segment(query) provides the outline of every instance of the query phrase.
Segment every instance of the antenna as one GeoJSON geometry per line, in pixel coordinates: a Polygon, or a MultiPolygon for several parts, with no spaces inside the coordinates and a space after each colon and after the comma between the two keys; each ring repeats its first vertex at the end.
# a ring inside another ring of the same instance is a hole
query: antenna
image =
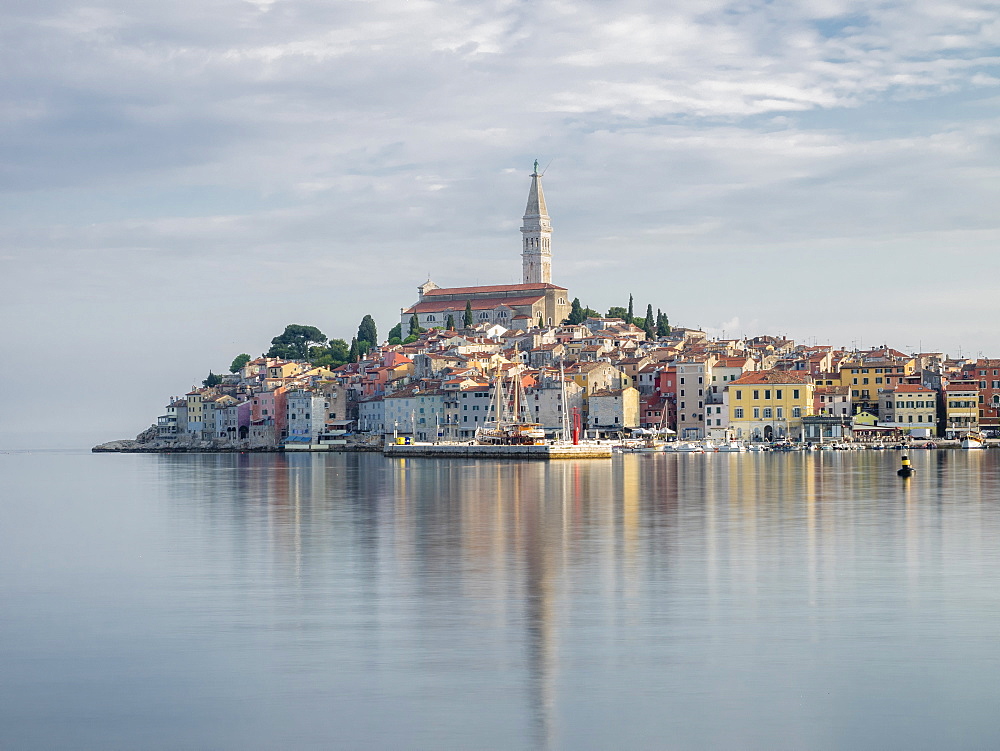
{"type": "Polygon", "coordinates": [[[551,158],[547,164],[540,174],[540,176],[544,176],[548,168],[551,164],[553,160],[551,158]]]}

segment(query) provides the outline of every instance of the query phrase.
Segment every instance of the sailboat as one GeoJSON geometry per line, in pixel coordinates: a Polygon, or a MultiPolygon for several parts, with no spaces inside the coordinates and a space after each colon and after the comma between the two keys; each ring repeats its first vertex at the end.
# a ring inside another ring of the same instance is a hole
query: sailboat
{"type": "Polygon", "coordinates": [[[545,434],[542,425],[527,419],[528,409],[521,380],[516,373],[511,373],[509,388],[505,389],[503,375],[498,373],[491,402],[492,418],[476,430],[475,439],[476,443],[482,445],[539,445],[544,443],[545,434]]]}
{"type": "Polygon", "coordinates": [[[963,436],[961,440],[961,449],[981,449],[986,448],[986,441],[984,436],[980,432],[972,431],[963,436]]]}

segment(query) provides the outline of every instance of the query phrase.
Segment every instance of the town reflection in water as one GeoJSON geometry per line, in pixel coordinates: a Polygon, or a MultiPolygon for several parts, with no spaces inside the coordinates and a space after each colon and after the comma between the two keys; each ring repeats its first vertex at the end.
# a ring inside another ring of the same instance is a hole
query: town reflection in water
{"type": "MultiPolygon", "coordinates": [[[[898,451],[800,454],[626,455],[608,461],[510,462],[383,458],[372,454],[270,455],[165,455],[159,458],[164,487],[175,489],[170,512],[196,555],[223,577],[239,582],[284,632],[299,631],[318,650],[342,640],[344,662],[397,679],[396,670],[457,676],[471,671],[522,701],[527,745],[544,748],[568,745],[572,733],[566,707],[581,675],[628,678],[630,662],[648,659],[664,668],[685,669],[685,647],[722,639],[789,621],[788,643],[816,643],[832,636],[831,614],[872,607],[912,608],[961,570],[963,560],[986,560],[999,524],[993,502],[1000,497],[996,472],[982,472],[985,455],[926,451],[913,457],[917,472],[909,481],[895,477],[898,451]]],[[[720,689],[701,675],[690,679],[710,701],[720,689]]]]}

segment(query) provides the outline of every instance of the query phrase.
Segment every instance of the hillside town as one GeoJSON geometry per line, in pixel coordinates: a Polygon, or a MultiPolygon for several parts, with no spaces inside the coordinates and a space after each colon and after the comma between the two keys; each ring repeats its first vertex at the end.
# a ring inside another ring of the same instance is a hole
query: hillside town
{"type": "Polygon", "coordinates": [[[520,382],[526,400],[527,416],[551,437],[564,437],[569,413],[590,439],[621,438],[652,431],[684,440],[828,442],[947,438],[1000,430],[1000,359],[954,359],[941,352],[907,353],[886,345],[866,350],[799,344],[780,335],[714,339],[701,330],[670,326],[663,312],[637,319],[630,309],[614,308],[606,316],[581,306],[566,288],[552,283],[552,227],[536,161],[521,229],[522,284],[443,288],[428,280],[417,287],[417,302],[401,308],[397,335],[379,344],[373,333],[363,349],[352,346],[348,363],[319,362],[307,357],[245,356],[227,373],[168,401],[164,414],[138,440],[160,449],[185,446],[222,449],[278,449],[305,446],[381,445],[390,437],[433,442],[468,442],[491,417],[491,394],[498,380],[520,382]]]}
{"type": "Polygon", "coordinates": [[[417,441],[468,441],[490,417],[491,391],[497,378],[515,377],[522,383],[530,415],[553,437],[565,429],[565,414],[578,409],[588,437],[617,439],[646,431],[670,433],[684,440],[792,441],[895,440],[908,436],[957,438],[969,432],[1000,430],[1000,359],[956,359],[934,352],[908,354],[886,346],[863,351],[804,345],[783,338],[709,339],[704,332],[681,327],[650,341],[643,330],[620,319],[590,318],[580,324],[510,330],[492,322],[457,330],[429,329],[410,344],[381,345],[356,362],[329,369],[301,361],[258,357],[211,387],[200,387],[171,400],[145,438],[166,446],[200,443],[216,447],[278,448],[296,444],[340,445],[366,438],[380,445],[389,436],[410,436],[417,441]]]}

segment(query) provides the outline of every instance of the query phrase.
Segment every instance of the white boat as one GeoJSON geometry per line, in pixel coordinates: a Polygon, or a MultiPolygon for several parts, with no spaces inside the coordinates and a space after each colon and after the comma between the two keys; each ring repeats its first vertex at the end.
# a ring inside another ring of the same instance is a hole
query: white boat
{"type": "Polygon", "coordinates": [[[663,451],[682,453],[704,453],[705,449],[700,444],[692,442],[675,442],[666,444],[663,451]]]}
{"type": "Polygon", "coordinates": [[[986,448],[986,442],[985,438],[981,433],[975,432],[971,432],[962,437],[961,444],[961,449],[982,449],[986,448]]]}
{"type": "Polygon", "coordinates": [[[742,453],[747,451],[746,447],[741,443],[737,441],[729,441],[723,443],[716,447],[717,452],[742,453]]]}

